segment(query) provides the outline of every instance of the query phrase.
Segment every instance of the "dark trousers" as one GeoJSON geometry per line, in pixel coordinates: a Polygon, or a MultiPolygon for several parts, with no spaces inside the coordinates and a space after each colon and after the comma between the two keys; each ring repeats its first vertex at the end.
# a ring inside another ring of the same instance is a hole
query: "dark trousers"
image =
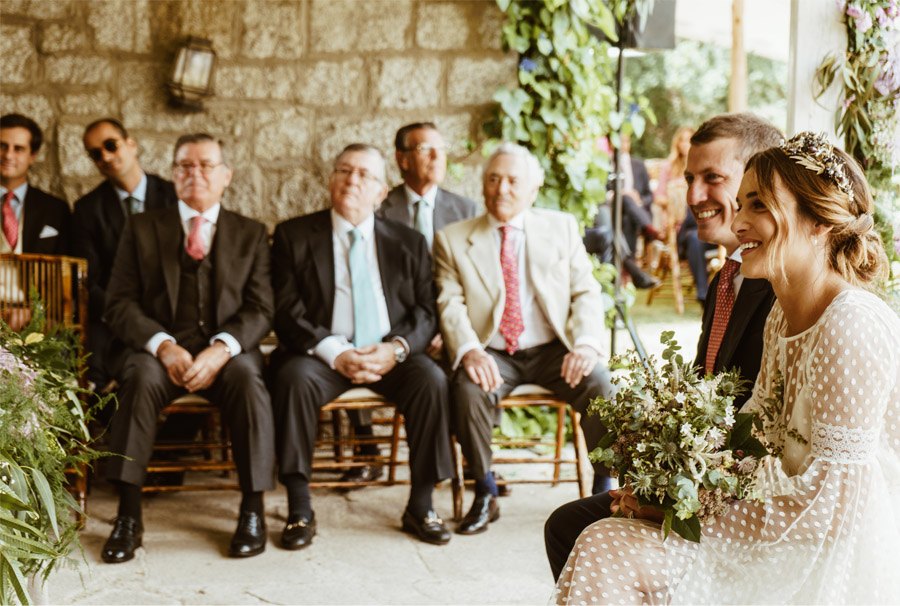
{"type": "Polygon", "coordinates": [[[611,516],[610,506],[612,500],[608,491],[568,503],[557,508],[546,521],[544,529],[545,545],[548,559],[554,580],[558,579],[577,540],[582,531],[594,522],[611,516]]]}
{"type": "Polygon", "coordinates": [[[581,424],[589,450],[594,447],[606,431],[596,416],[584,414],[591,400],[598,395],[608,395],[613,392],[608,369],[600,364],[572,390],[560,375],[563,359],[569,350],[558,340],[547,344],[518,351],[514,354],[488,348],[487,352],[495,359],[504,382],[497,390],[487,393],[479,386],[472,382],[462,365],[457,370],[451,385],[451,393],[454,412],[455,431],[464,455],[476,479],[484,478],[491,467],[492,455],[490,446],[496,407],[516,386],[526,383],[537,384],[551,391],[571,404],[578,412],[582,413],[581,424]]]}
{"type": "MultiPolygon", "coordinates": [[[[448,393],[447,378],[438,365],[425,354],[414,354],[393,369],[378,382],[365,385],[397,406],[398,411],[403,414],[410,455],[411,480],[413,484],[435,483],[452,475],[448,433],[448,393]]],[[[320,408],[344,392],[358,386],[317,358],[307,355],[288,355],[277,362],[272,376],[273,400],[276,421],[277,449],[280,477],[299,473],[310,480],[320,408]]]]}
{"type": "Polygon", "coordinates": [[[652,216],[649,207],[644,207],[628,195],[623,195],[622,213],[622,233],[629,250],[633,253],[637,248],[637,239],[641,231],[652,224],[652,216]]]}
{"type": "Polygon", "coordinates": [[[707,267],[706,252],[716,246],[701,241],[697,234],[697,225],[692,213],[689,210],[677,236],[680,257],[687,259],[696,287],[698,301],[705,302],[707,297],[709,279],[707,267]]]}
{"type": "MultiPolygon", "coordinates": [[[[223,422],[229,428],[234,458],[242,492],[258,492],[272,489],[274,485],[274,433],[271,401],[262,376],[262,356],[258,350],[240,353],[225,364],[211,387],[198,393],[221,407],[223,422]]],[[[118,409],[113,416],[110,441],[111,452],[122,456],[110,457],[107,475],[108,479],[139,486],[143,485],[155,438],[159,413],[171,400],[188,392],[171,382],[162,364],[151,353],[133,352],[126,359],[122,373],[118,409]]]]}

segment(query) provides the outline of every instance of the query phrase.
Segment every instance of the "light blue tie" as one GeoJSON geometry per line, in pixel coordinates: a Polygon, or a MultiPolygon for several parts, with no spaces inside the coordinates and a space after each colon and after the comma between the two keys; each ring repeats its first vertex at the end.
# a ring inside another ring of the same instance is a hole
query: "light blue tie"
{"type": "Polygon", "coordinates": [[[432,243],[433,235],[430,222],[428,219],[428,212],[430,210],[423,198],[416,202],[415,219],[415,229],[421,233],[427,239],[430,248],[432,243]]]}
{"type": "Polygon", "coordinates": [[[361,233],[358,229],[354,228],[349,233],[351,243],[349,255],[349,262],[354,322],[354,346],[361,347],[380,342],[381,338],[374,291],[371,280],[366,252],[366,246],[361,233]]]}

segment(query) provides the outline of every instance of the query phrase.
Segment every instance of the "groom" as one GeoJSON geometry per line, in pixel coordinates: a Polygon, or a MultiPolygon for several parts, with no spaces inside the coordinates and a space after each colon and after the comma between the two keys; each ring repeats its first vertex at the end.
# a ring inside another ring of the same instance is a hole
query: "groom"
{"type": "MultiPolygon", "coordinates": [[[[735,200],[747,161],[753,154],[780,144],[783,136],[773,125],[749,113],[721,114],[703,123],[692,137],[685,173],[688,186],[687,203],[697,223],[699,240],[726,247],[728,260],[709,286],[713,304],[705,306],[695,365],[703,372],[717,373],[730,368],[737,368],[752,387],[760,368],[765,320],[774,301],[774,294],[769,283],[761,279],[744,279],[739,272],[741,258],[738,239],[730,229],[737,208],[735,200]]],[[[607,492],[568,503],[556,509],[545,523],[545,546],[554,578],[558,578],[579,535],[590,524],[611,515],[612,496],[607,492]]],[[[750,394],[750,389],[734,402],[738,408],[745,403],[750,394]]]]}

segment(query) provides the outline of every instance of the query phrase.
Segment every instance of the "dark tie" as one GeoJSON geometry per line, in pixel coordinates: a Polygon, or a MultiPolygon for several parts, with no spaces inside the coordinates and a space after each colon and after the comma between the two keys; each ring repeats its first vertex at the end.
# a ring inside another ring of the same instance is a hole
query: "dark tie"
{"type": "Polygon", "coordinates": [[[143,212],[143,202],[137,198],[132,196],[128,196],[125,200],[125,203],[127,211],[130,215],[138,214],[143,212]]]}
{"type": "Polygon", "coordinates": [[[512,234],[513,226],[504,225],[500,227],[502,235],[500,260],[505,289],[505,304],[501,318],[499,331],[506,341],[506,350],[510,355],[518,351],[518,340],[524,330],[519,293],[518,261],[515,250],[512,234]]]}
{"type": "Polygon", "coordinates": [[[12,202],[15,196],[14,192],[10,189],[5,196],[2,205],[2,214],[3,232],[6,239],[9,244],[11,250],[15,250],[18,239],[18,223],[15,212],[12,206],[12,202]]]}
{"type": "Polygon", "coordinates": [[[713,321],[708,344],[705,362],[705,370],[709,373],[713,372],[717,356],[732,313],[735,300],[735,296],[733,280],[740,268],[740,263],[729,258],[725,263],[719,274],[719,280],[716,294],[713,321]]]}

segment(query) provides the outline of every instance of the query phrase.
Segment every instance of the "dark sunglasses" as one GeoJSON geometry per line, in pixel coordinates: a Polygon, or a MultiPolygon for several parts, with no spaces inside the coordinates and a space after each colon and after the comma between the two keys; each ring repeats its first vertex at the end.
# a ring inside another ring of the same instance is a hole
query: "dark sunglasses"
{"type": "Polygon", "coordinates": [[[118,151],[120,144],[118,140],[109,138],[103,141],[102,144],[102,149],[96,148],[88,149],[87,153],[94,162],[102,161],[103,155],[102,151],[105,150],[110,153],[114,153],[118,151]]]}

